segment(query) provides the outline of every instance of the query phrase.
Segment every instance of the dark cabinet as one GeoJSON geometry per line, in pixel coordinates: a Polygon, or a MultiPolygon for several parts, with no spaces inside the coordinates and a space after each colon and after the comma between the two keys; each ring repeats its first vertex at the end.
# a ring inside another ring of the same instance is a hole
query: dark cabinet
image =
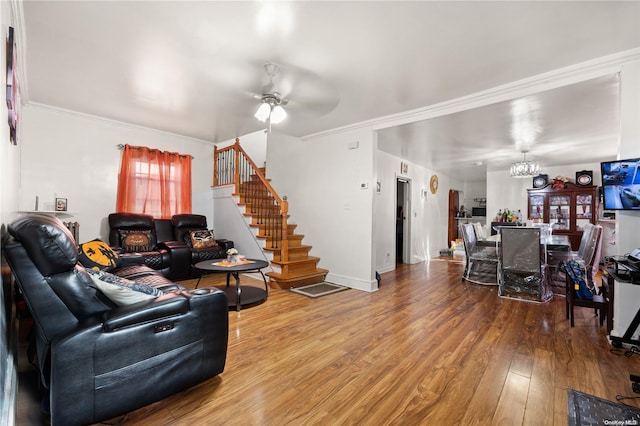
{"type": "Polygon", "coordinates": [[[568,235],[573,250],[577,250],[579,247],[583,229],[586,224],[591,223],[595,224],[596,206],[596,196],[597,186],[582,186],[571,183],[566,183],[563,188],[554,188],[552,183],[540,188],[528,189],[528,219],[539,222],[550,223],[553,234],[568,235]]]}

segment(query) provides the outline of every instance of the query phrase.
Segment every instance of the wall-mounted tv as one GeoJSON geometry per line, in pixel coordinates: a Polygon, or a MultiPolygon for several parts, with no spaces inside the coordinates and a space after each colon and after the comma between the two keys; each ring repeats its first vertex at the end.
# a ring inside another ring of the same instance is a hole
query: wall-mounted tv
{"type": "Polygon", "coordinates": [[[604,204],[604,210],[635,210],[640,211],[640,158],[633,159],[610,161],[601,163],[601,170],[604,204]]]}

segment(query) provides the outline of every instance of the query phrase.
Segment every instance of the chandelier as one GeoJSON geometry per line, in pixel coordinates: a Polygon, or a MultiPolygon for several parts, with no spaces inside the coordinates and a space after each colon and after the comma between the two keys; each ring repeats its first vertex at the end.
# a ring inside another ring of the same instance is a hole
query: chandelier
{"type": "Polygon", "coordinates": [[[510,170],[510,176],[516,178],[526,178],[535,176],[539,174],[540,170],[540,166],[537,162],[533,161],[527,161],[526,156],[527,151],[522,151],[523,155],[523,161],[519,162],[512,163],[510,170]]]}

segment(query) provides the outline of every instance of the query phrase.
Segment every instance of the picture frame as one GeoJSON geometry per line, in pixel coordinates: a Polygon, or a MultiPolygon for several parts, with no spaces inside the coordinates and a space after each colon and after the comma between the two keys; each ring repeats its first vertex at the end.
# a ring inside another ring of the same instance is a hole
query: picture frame
{"type": "Polygon", "coordinates": [[[56,198],[55,201],[55,210],[58,211],[67,211],[67,199],[65,198],[56,198]]]}
{"type": "Polygon", "coordinates": [[[14,27],[9,27],[6,42],[6,102],[8,114],[8,120],[10,141],[13,145],[17,145],[17,132],[19,97],[17,77],[17,54],[14,35],[14,27]]]}

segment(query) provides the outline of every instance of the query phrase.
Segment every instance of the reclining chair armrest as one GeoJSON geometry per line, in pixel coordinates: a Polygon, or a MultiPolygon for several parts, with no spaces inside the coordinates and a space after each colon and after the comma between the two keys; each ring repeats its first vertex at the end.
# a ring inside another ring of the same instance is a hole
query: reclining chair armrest
{"type": "Polygon", "coordinates": [[[103,321],[103,330],[109,332],[118,329],[151,321],[178,315],[183,315],[189,311],[189,302],[185,296],[178,296],[157,302],[157,301],[136,304],[115,309],[107,314],[107,318],[103,321]]]}
{"type": "Polygon", "coordinates": [[[145,263],[144,257],[142,254],[134,252],[127,252],[125,253],[119,253],[118,258],[120,268],[122,266],[144,265],[145,263]]]}
{"type": "Polygon", "coordinates": [[[224,249],[225,253],[226,253],[227,250],[234,247],[234,242],[230,240],[224,239],[216,239],[217,244],[224,249]]]}
{"type": "Polygon", "coordinates": [[[190,278],[191,264],[191,249],[184,243],[177,241],[167,241],[159,244],[157,246],[167,249],[170,254],[170,266],[168,278],[174,281],[184,280],[190,278]]]}

